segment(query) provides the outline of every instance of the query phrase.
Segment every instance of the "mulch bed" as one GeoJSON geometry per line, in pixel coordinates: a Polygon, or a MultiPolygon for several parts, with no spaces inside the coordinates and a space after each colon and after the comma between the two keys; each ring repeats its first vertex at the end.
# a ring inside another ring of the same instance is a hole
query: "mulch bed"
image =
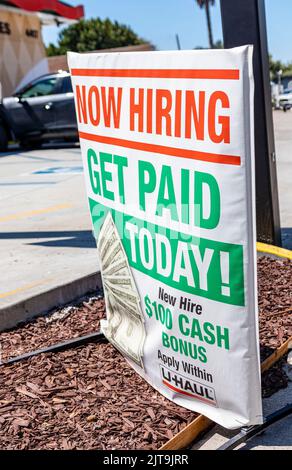
{"type": "Polygon", "coordinates": [[[262,397],[267,398],[271,396],[281,389],[283,389],[287,387],[289,383],[289,379],[284,369],[287,364],[287,354],[284,357],[272,366],[272,367],[262,374],[262,397]]]}
{"type": "MultiPolygon", "coordinates": [[[[157,449],[195,418],[195,414],[165,399],[136,374],[119,353],[109,344],[91,344],[86,346],[55,354],[42,355],[14,365],[0,367],[0,449],[157,449]]],[[[98,331],[99,321],[105,314],[104,301],[100,296],[81,300],[77,305],[57,310],[46,317],[42,317],[13,330],[1,333],[2,360],[65,340],[98,331]]],[[[261,360],[265,359],[288,338],[292,336],[292,313],[281,313],[292,308],[292,262],[261,257],[258,262],[259,306],[261,360]]],[[[263,375],[263,396],[269,396],[279,389],[287,386],[288,379],[283,367],[284,359],[263,375]]]]}
{"type": "MultiPolygon", "coordinates": [[[[292,336],[292,262],[285,259],[274,259],[263,256],[258,261],[259,317],[259,325],[261,356],[262,361],[270,355],[288,339],[292,336]]],[[[262,375],[262,391],[263,397],[268,397],[272,395],[277,391],[288,386],[288,377],[284,369],[286,362],[286,356],[262,375]]]]}
{"type": "Polygon", "coordinates": [[[268,347],[272,350],[279,348],[288,338],[292,336],[292,261],[273,259],[266,257],[261,257],[258,262],[259,314],[259,319],[260,337],[261,345],[268,347]],[[290,313],[286,311],[290,309],[290,313]]]}
{"type": "Polygon", "coordinates": [[[137,375],[120,354],[109,344],[92,344],[56,354],[45,354],[17,364],[0,368],[0,449],[122,449],[126,450],[141,449],[157,449],[182,429],[196,417],[194,413],[178,406],[163,397],[137,375]]]}
{"type": "Polygon", "coordinates": [[[85,297],[75,304],[59,309],[54,310],[48,315],[44,317],[39,317],[19,327],[9,331],[0,333],[1,355],[1,359],[4,363],[8,358],[21,355],[28,352],[53,345],[57,343],[82,336],[99,330],[99,320],[105,317],[105,305],[104,300],[101,295],[92,297],[85,297]]]}

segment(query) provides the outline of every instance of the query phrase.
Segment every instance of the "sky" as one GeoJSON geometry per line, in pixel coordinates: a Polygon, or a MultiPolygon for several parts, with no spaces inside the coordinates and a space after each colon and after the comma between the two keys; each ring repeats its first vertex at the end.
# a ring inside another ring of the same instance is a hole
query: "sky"
{"type": "MultiPolygon", "coordinates": [[[[129,26],[141,37],[155,45],[158,50],[172,50],[177,48],[175,36],[178,33],[182,49],[191,49],[198,46],[207,47],[208,39],[205,12],[198,7],[195,0],[67,0],[72,5],[83,4],[85,8],[86,18],[99,17],[103,19],[107,17],[129,26]]],[[[287,62],[292,62],[292,0],[266,0],[266,10],[269,50],[274,58],[287,62]]],[[[215,6],[211,8],[211,16],[215,41],[222,39],[221,17],[220,10],[220,1],[216,0],[215,6]]],[[[46,45],[51,42],[56,43],[60,28],[53,26],[47,26],[42,29],[46,45]]]]}

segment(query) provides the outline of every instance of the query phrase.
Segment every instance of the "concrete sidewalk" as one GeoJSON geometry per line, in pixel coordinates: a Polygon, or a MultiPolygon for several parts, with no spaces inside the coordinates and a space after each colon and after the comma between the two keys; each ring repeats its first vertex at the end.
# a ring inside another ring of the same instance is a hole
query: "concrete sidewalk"
{"type": "Polygon", "coordinates": [[[80,150],[78,146],[65,146],[61,148],[50,148],[27,152],[20,152],[16,149],[5,156],[0,156],[1,173],[0,186],[0,257],[1,261],[0,274],[0,310],[22,300],[51,289],[57,286],[98,271],[97,257],[86,198],[80,150]]]}

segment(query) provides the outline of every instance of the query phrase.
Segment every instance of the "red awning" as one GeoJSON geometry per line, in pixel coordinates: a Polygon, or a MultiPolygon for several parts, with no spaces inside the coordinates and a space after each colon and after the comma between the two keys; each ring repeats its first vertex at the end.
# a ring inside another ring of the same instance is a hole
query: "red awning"
{"type": "Polygon", "coordinates": [[[9,0],[8,3],[21,9],[36,12],[52,13],[67,19],[78,20],[84,17],[84,7],[80,5],[75,7],[69,5],[58,0],[9,0]]]}

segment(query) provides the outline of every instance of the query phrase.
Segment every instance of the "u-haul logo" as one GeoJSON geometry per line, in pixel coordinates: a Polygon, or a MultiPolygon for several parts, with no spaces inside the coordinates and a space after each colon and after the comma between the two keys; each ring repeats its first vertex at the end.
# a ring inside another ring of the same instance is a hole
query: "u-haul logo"
{"type": "Polygon", "coordinates": [[[164,366],[160,366],[161,375],[162,379],[162,383],[167,387],[173,391],[182,395],[191,397],[212,405],[217,406],[216,398],[214,389],[208,386],[196,381],[192,380],[181,375],[176,372],[172,371],[164,366]]]}

